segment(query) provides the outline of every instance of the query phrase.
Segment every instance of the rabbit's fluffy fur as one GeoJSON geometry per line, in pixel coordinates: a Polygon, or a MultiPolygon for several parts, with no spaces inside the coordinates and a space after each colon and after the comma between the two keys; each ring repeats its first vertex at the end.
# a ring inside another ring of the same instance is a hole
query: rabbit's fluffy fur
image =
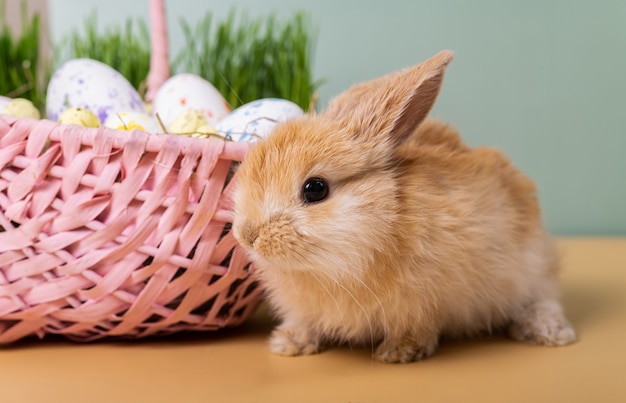
{"type": "Polygon", "coordinates": [[[466,147],[453,127],[426,119],[441,87],[444,71],[453,55],[445,50],[420,65],[351,87],[332,101],[326,111],[280,124],[269,137],[253,147],[238,170],[233,231],[239,242],[249,250],[273,308],[282,321],[270,338],[271,351],[288,356],[317,353],[327,342],[376,343],[375,358],[385,362],[409,362],[431,356],[441,336],[468,336],[505,327],[513,338],[545,345],[566,345],[576,340],[575,331],[566,319],[558,300],[557,272],[558,260],[552,243],[543,228],[534,184],[495,149],[466,147]],[[303,184],[311,177],[323,178],[329,189],[326,199],[313,203],[303,201],[303,184]]]}

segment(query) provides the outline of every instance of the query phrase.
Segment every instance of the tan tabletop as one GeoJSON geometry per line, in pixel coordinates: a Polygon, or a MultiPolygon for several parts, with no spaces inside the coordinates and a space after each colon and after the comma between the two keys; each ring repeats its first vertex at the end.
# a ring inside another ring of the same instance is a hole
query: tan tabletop
{"type": "Polygon", "coordinates": [[[520,344],[499,336],[486,340],[444,343],[431,359],[413,364],[393,365],[372,362],[369,349],[336,348],[316,356],[287,358],[270,355],[265,344],[271,325],[266,310],[262,309],[242,327],[228,331],[144,342],[104,343],[81,345],[57,340],[28,343],[0,349],[0,402],[323,402],[626,402],[626,239],[564,239],[559,242],[565,256],[562,277],[565,309],[579,333],[580,341],[570,347],[550,348],[520,344]]]}

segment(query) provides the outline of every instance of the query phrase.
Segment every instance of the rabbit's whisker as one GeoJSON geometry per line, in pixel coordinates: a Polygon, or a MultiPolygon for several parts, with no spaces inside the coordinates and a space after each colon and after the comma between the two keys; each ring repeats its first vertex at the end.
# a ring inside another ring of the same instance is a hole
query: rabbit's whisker
{"type": "Polygon", "coordinates": [[[363,280],[353,273],[349,271],[346,271],[357,283],[371,294],[377,302],[381,310],[382,317],[383,323],[383,335],[386,337],[389,331],[387,317],[385,307],[380,298],[376,294],[363,280]]]}
{"type": "Polygon", "coordinates": [[[372,352],[372,356],[374,353],[375,346],[374,333],[372,323],[370,316],[365,308],[358,300],[350,290],[340,283],[342,282],[335,281],[336,285],[344,290],[354,301],[363,313],[367,321],[369,329],[370,335],[370,343],[372,352]]]}

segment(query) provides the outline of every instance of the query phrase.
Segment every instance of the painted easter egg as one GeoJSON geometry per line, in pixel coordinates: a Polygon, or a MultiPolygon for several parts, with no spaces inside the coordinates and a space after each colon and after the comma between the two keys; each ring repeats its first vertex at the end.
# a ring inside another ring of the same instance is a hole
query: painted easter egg
{"type": "Polygon", "coordinates": [[[208,137],[212,135],[217,135],[217,131],[212,126],[208,125],[206,118],[202,112],[191,110],[186,110],[173,121],[168,128],[170,133],[178,134],[193,137],[208,137]]]}
{"type": "Polygon", "coordinates": [[[205,116],[202,112],[194,110],[185,110],[177,117],[176,117],[168,127],[169,133],[184,134],[193,133],[197,128],[208,124],[205,116]]]}
{"type": "Polygon", "coordinates": [[[235,141],[243,141],[254,142],[269,135],[277,124],[304,115],[304,111],[296,104],[287,100],[275,98],[267,98],[250,102],[237,108],[219,123],[216,128],[219,133],[235,141]]]}
{"type": "Polygon", "coordinates": [[[46,110],[48,118],[56,121],[64,110],[70,107],[79,107],[88,109],[94,113],[103,124],[110,114],[122,111],[131,111],[145,113],[145,107],[139,94],[126,78],[109,66],[101,62],[89,59],[74,59],[63,64],[53,75],[48,85],[46,103],[46,110]]]}
{"type": "Polygon", "coordinates": [[[152,113],[159,116],[167,128],[171,125],[177,117],[187,110],[192,110],[201,112],[209,125],[215,125],[230,112],[230,108],[224,98],[214,86],[206,80],[198,76],[184,73],[173,76],[166,81],[159,89],[156,94],[152,104],[152,113]]]}
{"type": "Polygon", "coordinates": [[[11,99],[6,103],[2,109],[1,113],[12,116],[20,118],[29,118],[40,119],[41,117],[39,110],[35,107],[31,101],[26,99],[20,98],[14,98],[16,99],[11,99]]]}
{"type": "Polygon", "coordinates": [[[118,130],[139,130],[151,133],[162,133],[163,131],[158,122],[153,116],[140,112],[130,111],[132,112],[122,112],[109,114],[104,123],[104,126],[110,128],[118,130]]]}
{"type": "Polygon", "coordinates": [[[78,108],[72,107],[64,110],[59,117],[58,122],[64,124],[73,124],[82,126],[96,128],[100,127],[100,122],[96,115],[88,109],[84,108],[78,108]]]}

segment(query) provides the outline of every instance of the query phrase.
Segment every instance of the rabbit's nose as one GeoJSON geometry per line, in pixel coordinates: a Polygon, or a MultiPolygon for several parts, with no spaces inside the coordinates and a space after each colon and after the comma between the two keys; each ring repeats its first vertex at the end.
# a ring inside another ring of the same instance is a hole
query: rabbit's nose
{"type": "Polygon", "coordinates": [[[259,235],[259,231],[257,226],[247,221],[236,227],[234,233],[235,238],[246,248],[252,249],[254,244],[259,235]]]}

